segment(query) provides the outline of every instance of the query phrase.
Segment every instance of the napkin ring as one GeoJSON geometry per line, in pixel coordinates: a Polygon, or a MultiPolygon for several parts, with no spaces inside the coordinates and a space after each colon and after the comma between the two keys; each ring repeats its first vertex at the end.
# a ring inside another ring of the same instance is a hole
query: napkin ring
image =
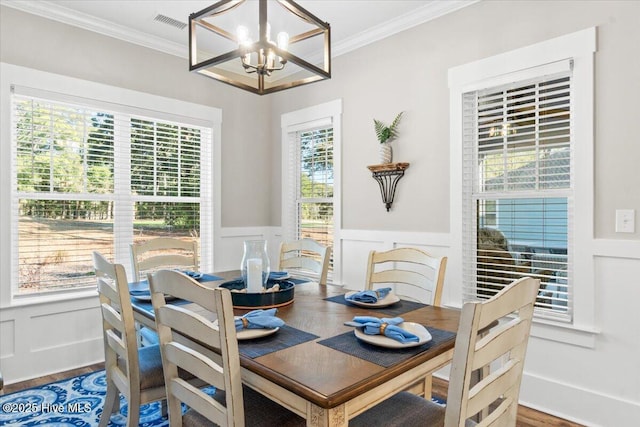
{"type": "Polygon", "coordinates": [[[384,333],[387,327],[388,327],[388,323],[381,323],[380,330],[380,334],[383,335],[384,335],[384,333]]]}
{"type": "Polygon", "coordinates": [[[241,318],[241,319],[243,326],[243,328],[247,329],[249,324],[248,320],[244,317],[241,318]]]}

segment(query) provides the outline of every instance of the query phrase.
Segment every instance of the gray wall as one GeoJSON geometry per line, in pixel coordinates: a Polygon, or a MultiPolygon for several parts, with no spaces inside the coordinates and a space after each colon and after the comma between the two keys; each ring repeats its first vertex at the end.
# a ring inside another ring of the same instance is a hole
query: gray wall
{"type": "MultiPolygon", "coordinates": [[[[447,74],[449,68],[593,26],[598,26],[598,50],[596,54],[595,111],[595,237],[634,240],[640,238],[640,150],[635,124],[640,116],[637,101],[640,96],[640,1],[484,1],[334,59],[332,80],[273,95],[271,112],[273,123],[278,123],[280,114],[337,98],[343,98],[343,228],[449,232],[449,96],[447,74]],[[394,160],[412,163],[399,186],[392,213],[387,213],[383,208],[377,186],[365,165],[377,163],[377,145],[372,122],[373,117],[390,122],[398,111],[407,111],[400,126],[400,137],[394,143],[394,160]],[[632,234],[615,233],[615,209],[636,209],[636,232],[632,234]]],[[[274,169],[272,193],[274,202],[280,199],[279,171],[274,169]]],[[[271,208],[272,223],[280,224],[280,203],[273,203],[271,208]]],[[[273,140],[278,141],[279,129],[274,128],[273,140]]],[[[278,151],[273,157],[274,164],[280,160],[278,151]]]]}
{"type": "Polygon", "coordinates": [[[271,120],[267,114],[268,100],[188,71],[187,60],[26,13],[7,7],[0,7],[0,61],[129,89],[221,108],[223,112],[222,147],[222,183],[222,226],[269,226],[269,211],[271,184],[271,168],[267,161],[270,151],[271,120]]]}

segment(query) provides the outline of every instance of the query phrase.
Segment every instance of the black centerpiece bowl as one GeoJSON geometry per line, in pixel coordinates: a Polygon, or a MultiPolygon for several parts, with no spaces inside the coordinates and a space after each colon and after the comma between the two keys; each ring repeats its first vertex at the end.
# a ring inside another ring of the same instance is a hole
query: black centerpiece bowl
{"type": "Polygon", "coordinates": [[[246,293],[245,286],[243,279],[238,279],[222,283],[220,286],[231,291],[232,300],[234,308],[243,309],[271,308],[284,306],[292,303],[294,298],[294,292],[295,284],[290,281],[269,279],[266,286],[267,291],[259,293],[246,293]],[[268,291],[278,284],[280,289],[276,291],[268,291]]]}

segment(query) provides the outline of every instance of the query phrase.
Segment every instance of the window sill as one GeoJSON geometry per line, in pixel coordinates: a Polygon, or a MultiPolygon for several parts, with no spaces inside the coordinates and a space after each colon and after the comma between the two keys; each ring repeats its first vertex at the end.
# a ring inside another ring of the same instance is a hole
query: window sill
{"type": "Polygon", "coordinates": [[[52,303],[63,302],[67,301],[94,298],[98,296],[98,293],[96,287],[73,290],[54,291],[45,293],[21,295],[14,295],[11,300],[10,307],[19,307],[52,303]]]}
{"type": "Polygon", "coordinates": [[[533,337],[545,340],[554,341],[566,344],[587,348],[595,348],[595,341],[600,331],[594,328],[589,328],[583,327],[540,319],[534,318],[530,334],[533,337]]]}
{"type": "MultiPolygon", "coordinates": [[[[577,346],[587,348],[595,348],[595,341],[600,331],[594,328],[584,327],[579,327],[571,324],[552,321],[538,318],[534,318],[530,333],[530,336],[539,339],[577,346]]],[[[445,305],[450,308],[462,309],[462,305],[445,305]]]]}

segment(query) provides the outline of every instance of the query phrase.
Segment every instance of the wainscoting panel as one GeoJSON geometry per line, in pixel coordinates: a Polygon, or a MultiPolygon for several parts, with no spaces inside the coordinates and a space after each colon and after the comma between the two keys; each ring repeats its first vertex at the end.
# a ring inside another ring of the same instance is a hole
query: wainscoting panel
{"type": "Polygon", "coordinates": [[[8,358],[13,356],[15,352],[15,320],[8,320],[0,322],[0,337],[2,337],[2,345],[0,348],[0,358],[8,358]]]}
{"type": "Polygon", "coordinates": [[[0,357],[0,369],[7,384],[30,379],[37,377],[88,365],[104,360],[102,333],[102,321],[99,309],[99,300],[97,294],[91,296],[64,301],[44,302],[3,308],[0,330],[0,347],[2,351],[0,357]]]}

